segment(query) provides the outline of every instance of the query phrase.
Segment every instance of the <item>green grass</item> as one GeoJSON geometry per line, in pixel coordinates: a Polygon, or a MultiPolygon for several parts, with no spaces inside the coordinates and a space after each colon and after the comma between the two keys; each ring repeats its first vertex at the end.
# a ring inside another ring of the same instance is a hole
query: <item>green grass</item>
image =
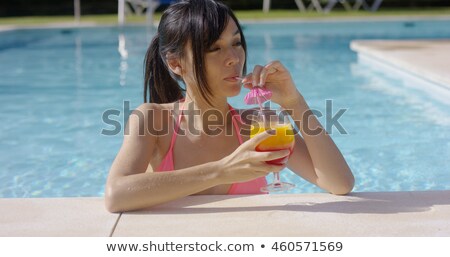
{"type": "MultiPolygon", "coordinates": [[[[312,19],[335,18],[362,17],[404,16],[435,16],[448,15],[450,18],[450,7],[441,7],[443,8],[411,9],[382,9],[376,12],[358,11],[347,11],[340,9],[334,10],[328,14],[318,13],[314,11],[306,12],[300,12],[297,10],[271,10],[268,14],[264,13],[260,10],[240,11],[236,11],[237,17],[242,20],[275,19],[312,19]]],[[[73,23],[74,19],[73,16],[37,16],[33,17],[0,17],[0,25],[15,25],[22,26],[39,25],[63,23],[73,23]]],[[[113,24],[117,24],[117,14],[109,14],[107,15],[84,15],[80,18],[82,23],[113,24]]],[[[127,16],[127,23],[144,23],[146,18],[143,16],[127,16]]],[[[157,21],[160,17],[161,13],[156,13],[155,18],[157,21]]]]}
{"type": "Polygon", "coordinates": [[[328,14],[315,12],[311,11],[302,13],[297,10],[274,10],[270,11],[268,15],[259,10],[249,11],[237,11],[236,14],[239,19],[293,19],[297,18],[301,19],[310,18],[314,19],[333,18],[360,17],[371,17],[394,16],[412,16],[410,15],[419,16],[431,16],[450,15],[450,7],[448,8],[441,8],[419,9],[394,9],[382,10],[375,12],[369,12],[361,10],[357,11],[347,11],[340,9],[334,10],[328,14]]]}

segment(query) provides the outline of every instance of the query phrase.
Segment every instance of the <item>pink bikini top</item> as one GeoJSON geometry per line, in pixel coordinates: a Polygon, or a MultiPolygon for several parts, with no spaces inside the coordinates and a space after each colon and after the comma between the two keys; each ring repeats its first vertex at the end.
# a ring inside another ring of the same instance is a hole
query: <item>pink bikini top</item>
{"type": "MultiPolygon", "coordinates": [[[[245,182],[232,184],[228,191],[229,195],[254,194],[265,194],[260,191],[260,188],[268,184],[264,176],[259,178],[245,182]]],[[[174,128],[174,132],[171,139],[171,143],[168,151],[166,155],[157,169],[156,172],[174,171],[174,160],[173,151],[176,138],[178,133],[183,112],[181,111],[176,124],[174,128]]],[[[230,110],[232,113],[232,118],[233,126],[237,135],[240,144],[244,143],[239,132],[239,128],[236,119],[241,123],[240,115],[228,104],[230,110]]],[[[180,109],[183,110],[183,107],[180,109]]]]}

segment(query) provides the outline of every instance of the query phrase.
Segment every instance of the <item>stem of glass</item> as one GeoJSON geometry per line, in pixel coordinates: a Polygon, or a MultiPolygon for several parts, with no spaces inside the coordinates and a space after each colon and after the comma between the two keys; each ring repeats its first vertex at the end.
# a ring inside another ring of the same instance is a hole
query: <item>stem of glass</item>
{"type": "Polygon", "coordinates": [[[279,172],[273,172],[274,178],[273,184],[275,185],[279,185],[281,184],[279,174],[279,172]]]}

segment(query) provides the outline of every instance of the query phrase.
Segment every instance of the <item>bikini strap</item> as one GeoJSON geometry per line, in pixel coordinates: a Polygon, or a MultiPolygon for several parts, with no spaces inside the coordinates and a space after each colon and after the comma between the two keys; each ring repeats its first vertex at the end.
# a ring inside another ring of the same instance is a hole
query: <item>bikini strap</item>
{"type": "Polygon", "coordinates": [[[242,121],[241,117],[232,106],[228,104],[229,108],[231,112],[232,116],[233,128],[234,126],[238,139],[239,143],[242,144],[243,142],[240,132],[240,129],[237,123],[238,120],[242,125],[242,121]]]}
{"type": "Polygon", "coordinates": [[[178,134],[181,122],[181,119],[183,115],[184,106],[185,102],[183,102],[183,103],[180,110],[179,108],[179,112],[178,116],[177,121],[173,130],[173,134],[171,139],[171,143],[169,148],[169,152],[173,151],[173,150],[177,135],[178,134]]]}

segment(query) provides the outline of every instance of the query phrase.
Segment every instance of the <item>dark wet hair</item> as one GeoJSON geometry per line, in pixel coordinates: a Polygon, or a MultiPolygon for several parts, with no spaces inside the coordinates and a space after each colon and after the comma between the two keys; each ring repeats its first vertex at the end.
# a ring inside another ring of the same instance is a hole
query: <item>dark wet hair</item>
{"type": "MultiPolygon", "coordinates": [[[[218,1],[212,0],[184,0],[169,6],[163,14],[159,24],[157,33],[154,37],[147,51],[144,62],[144,102],[161,103],[169,103],[179,100],[184,97],[185,88],[184,90],[178,82],[183,82],[181,77],[173,73],[168,67],[166,56],[169,54],[175,58],[181,58],[185,56],[185,47],[188,42],[191,43],[193,58],[193,68],[200,92],[208,103],[212,94],[207,82],[205,73],[205,54],[215,41],[217,41],[224,30],[230,18],[235,22],[238,28],[241,38],[242,46],[246,54],[247,50],[245,39],[240,24],[230,8],[218,1]]],[[[246,71],[246,61],[244,64],[244,75],[246,71]]]]}

